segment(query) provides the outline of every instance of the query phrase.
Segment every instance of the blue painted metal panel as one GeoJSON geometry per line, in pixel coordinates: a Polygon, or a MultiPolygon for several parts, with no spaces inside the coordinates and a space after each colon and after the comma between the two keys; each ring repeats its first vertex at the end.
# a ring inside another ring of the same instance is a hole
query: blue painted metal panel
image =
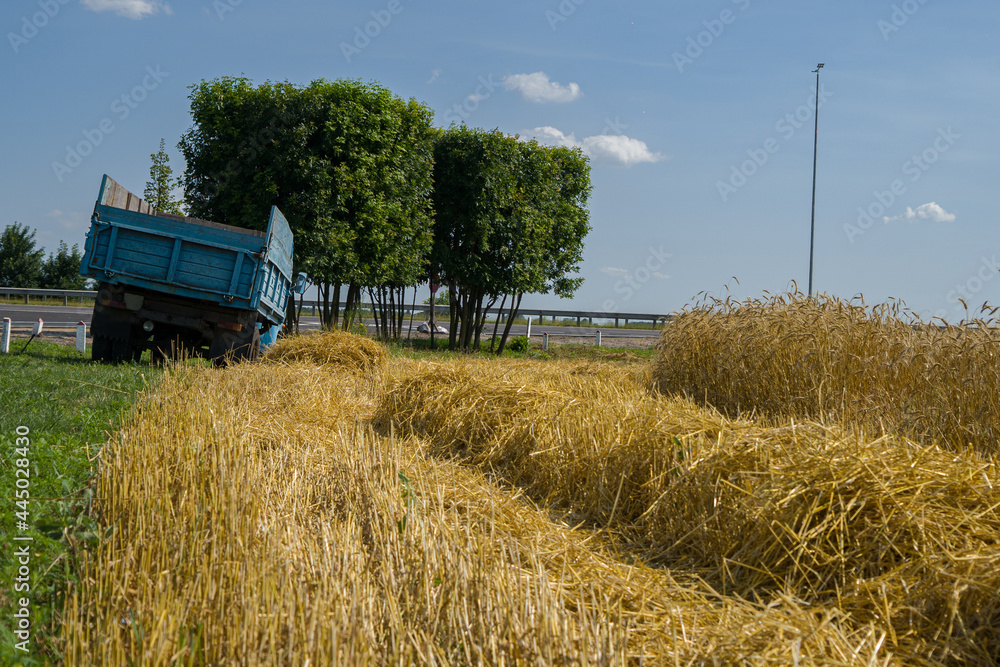
{"type": "Polygon", "coordinates": [[[276,341],[280,328],[280,326],[273,326],[269,331],[261,333],[261,345],[264,350],[272,346],[276,341]]]}
{"type": "Polygon", "coordinates": [[[287,221],[277,207],[272,207],[266,236],[267,242],[267,251],[265,255],[262,270],[258,272],[254,285],[254,299],[252,307],[265,314],[269,321],[280,324],[285,320],[285,307],[292,284],[292,260],[293,236],[287,221]]]}
{"type": "Polygon", "coordinates": [[[144,202],[105,175],[94,210],[91,229],[87,236],[80,274],[102,281],[110,281],[240,309],[255,310],[277,326],[284,322],[286,302],[292,286],[292,234],[286,219],[276,207],[272,207],[266,233],[203,221],[158,214],[144,202]]]}

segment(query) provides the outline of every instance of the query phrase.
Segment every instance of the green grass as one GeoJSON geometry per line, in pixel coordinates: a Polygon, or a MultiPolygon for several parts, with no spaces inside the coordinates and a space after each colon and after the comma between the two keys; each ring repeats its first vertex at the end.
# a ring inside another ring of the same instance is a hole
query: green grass
{"type": "Polygon", "coordinates": [[[548,351],[541,351],[541,345],[532,343],[529,349],[523,356],[528,358],[543,359],[587,361],[633,362],[648,361],[656,358],[656,351],[655,347],[645,348],[621,348],[609,346],[606,338],[601,348],[588,344],[550,344],[548,351]]]}
{"type": "MultiPolygon", "coordinates": [[[[62,297],[51,297],[29,296],[29,305],[64,306],[62,297]]],[[[79,298],[73,297],[68,300],[67,306],[74,307],[92,307],[94,301],[92,297],[79,298]]],[[[25,301],[23,296],[0,296],[0,305],[25,305],[25,301]]]]}
{"type": "MultiPolygon", "coordinates": [[[[605,339],[602,348],[591,344],[550,344],[548,351],[543,351],[540,342],[532,341],[525,352],[512,352],[508,346],[504,353],[503,357],[547,360],[560,360],[630,362],[650,361],[656,357],[656,349],[652,347],[646,348],[622,348],[609,346],[609,339],[605,339]]],[[[446,359],[466,355],[461,352],[447,350],[448,334],[442,334],[435,339],[435,348],[431,349],[429,339],[402,339],[399,344],[388,344],[389,354],[429,359],[446,359]]],[[[479,355],[488,355],[489,344],[488,339],[484,339],[479,355]]]]}
{"type": "Polygon", "coordinates": [[[145,364],[97,365],[71,347],[35,340],[23,355],[16,353],[22,346],[11,344],[12,354],[0,355],[0,494],[6,504],[0,516],[0,531],[5,549],[0,561],[3,585],[0,589],[0,664],[42,665],[60,661],[57,644],[59,617],[67,584],[75,578],[73,550],[76,544],[97,542],[96,525],[89,519],[91,499],[90,483],[106,432],[115,429],[143,388],[158,381],[163,371],[145,364]],[[13,621],[21,596],[30,599],[31,635],[28,654],[16,650],[13,621]],[[26,507],[28,530],[19,530],[15,492],[19,463],[27,463],[30,500],[26,507]],[[14,556],[16,548],[30,546],[30,593],[14,592],[14,580],[19,564],[14,556]],[[30,429],[27,456],[17,453],[17,427],[30,429]],[[14,541],[15,536],[30,536],[32,541],[14,541]]]}

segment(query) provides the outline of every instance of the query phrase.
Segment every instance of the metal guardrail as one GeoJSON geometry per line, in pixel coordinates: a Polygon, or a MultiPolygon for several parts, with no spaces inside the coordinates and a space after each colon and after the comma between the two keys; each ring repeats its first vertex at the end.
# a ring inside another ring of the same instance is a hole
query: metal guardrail
{"type": "MultiPolygon", "coordinates": [[[[587,320],[591,323],[595,320],[613,321],[616,329],[623,323],[627,326],[629,322],[651,322],[655,330],[657,323],[665,323],[671,319],[671,315],[608,312],[596,311],[572,311],[568,310],[519,308],[517,316],[539,318],[533,322],[539,325],[545,324],[544,317],[550,317],[550,325],[556,326],[560,324],[557,319],[575,319],[578,327],[582,324],[583,320],[587,320]]],[[[303,309],[310,308],[311,314],[315,315],[319,307],[319,301],[302,301],[303,309]]],[[[419,304],[412,308],[413,314],[424,314],[430,310],[430,304],[419,304]]],[[[450,311],[449,306],[435,305],[435,314],[447,317],[450,311]]],[[[508,311],[497,308],[487,308],[486,314],[501,315],[501,323],[508,311]]],[[[371,303],[362,303],[359,308],[364,312],[371,310],[371,303]]],[[[408,316],[412,307],[404,306],[403,310],[408,316]]],[[[338,304],[338,309],[342,312],[345,304],[338,304]]]]}
{"type": "MultiPolygon", "coordinates": [[[[627,325],[631,322],[651,322],[655,330],[657,324],[671,320],[671,315],[643,313],[628,313],[593,311],[580,311],[549,309],[537,309],[521,308],[518,312],[519,317],[539,318],[534,322],[540,325],[545,324],[545,317],[550,318],[552,326],[560,323],[555,320],[575,319],[578,327],[586,320],[592,324],[593,320],[613,321],[616,329],[623,323],[627,325]]],[[[0,296],[24,296],[24,303],[28,305],[30,297],[37,297],[62,299],[64,305],[68,305],[69,299],[80,299],[82,304],[83,300],[96,298],[97,291],[88,290],[66,290],[0,287],[0,296]]],[[[311,315],[316,315],[320,305],[319,301],[303,301],[302,306],[311,310],[311,315]]],[[[428,313],[430,304],[418,304],[413,310],[414,315],[428,313]]],[[[448,306],[435,305],[435,313],[447,317],[449,312],[448,306]]],[[[486,313],[503,316],[507,313],[497,308],[488,308],[486,313]]],[[[371,303],[360,303],[361,311],[371,311],[371,303]]],[[[404,311],[409,315],[411,308],[404,305],[404,311]]],[[[341,313],[345,305],[341,303],[337,307],[341,313]]]]}
{"type": "Polygon", "coordinates": [[[97,292],[90,290],[66,290],[48,289],[22,288],[0,287],[0,294],[6,297],[15,296],[23,296],[25,305],[29,303],[29,297],[57,298],[62,298],[64,305],[68,305],[68,298],[80,299],[81,303],[85,299],[92,299],[96,297],[97,292]]]}

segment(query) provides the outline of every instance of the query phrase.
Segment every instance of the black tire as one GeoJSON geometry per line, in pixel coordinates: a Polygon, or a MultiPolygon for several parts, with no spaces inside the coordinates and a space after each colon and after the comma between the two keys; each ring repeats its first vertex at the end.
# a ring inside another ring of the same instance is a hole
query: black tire
{"type": "Polygon", "coordinates": [[[101,335],[94,335],[92,345],[92,360],[97,362],[106,363],[111,363],[111,355],[112,343],[110,339],[101,335]]]}
{"type": "Polygon", "coordinates": [[[222,367],[226,365],[226,357],[230,352],[238,343],[234,333],[230,331],[216,330],[215,337],[210,343],[208,356],[214,367],[222,367]]]}
{"type": "Polygon", "coordinates": [[[233,332],[217,332],[209,348],[209,357],[215,367],[223,367],[231,363],[237,363],[245,361],[254,361],[259,358],[260,350],[260,331],[255,326],[237,334],[233,332]]]}
{"type": "Polygon", "coordinates": [[[249,336],[242,336],[237,342],[232,351],[232,357],[234,362],[245,361],[255,361],[259,359],[260,351],[260,332],[254,325],[249,336]]]}
{"type": "Polygon", "coordinates": [[[121,363],[131,361],[133,358],[134,348],[130,339],[123,340],[113,339],[111,342],[111,348],[110,359],[112,363],[121,363]]]}

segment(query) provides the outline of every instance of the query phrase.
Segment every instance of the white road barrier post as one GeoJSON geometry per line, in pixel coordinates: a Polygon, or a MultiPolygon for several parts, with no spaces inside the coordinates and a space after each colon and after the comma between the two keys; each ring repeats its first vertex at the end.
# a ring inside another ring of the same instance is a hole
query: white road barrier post
{"type": "Polygon", "coordinates": [[[526,337],[530,340],[531,336],[531,332],[532,318],[533,317],[529,316],[527,318],[527,330],[526,337]]]}
{"type": "Polygon", "coordinates": [[[77,352],[82,354],[86,352],[86,323],[80,320],[77,325],[76,338],[76,348],[77,352]]]}
{"type": "Polygon", "coordinates": [[[602,343],[602,335],[600,330],[599,329],[596,333],[596,345],[597,347],[601,347],[602,343]]]}
{"type": "Polygon", "coordinates": [[[6,317],[3,318],[2,339],[0,339],[0,353],[6,354],[9,353],[9,348],[11,333],[11,318],[6,317]]]}
{"type": "Polygon", "coordinates": [[[543,333],[543,338],[542,347],[543,351],[547,351],[548,350],[549,338],[549,334],[546,332],[543,333]]]}

